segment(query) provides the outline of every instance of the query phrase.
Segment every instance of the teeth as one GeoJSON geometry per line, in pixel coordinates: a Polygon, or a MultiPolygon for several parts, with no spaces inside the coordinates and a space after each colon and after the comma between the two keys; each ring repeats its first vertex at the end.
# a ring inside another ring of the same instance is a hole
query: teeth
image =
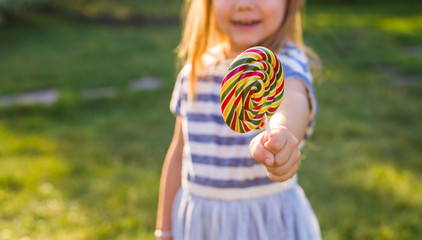
{"type": "Polygon", "coordinates": [[[234,21],[235,24],[248,25],[257,23],[260,21],[234,21]]]}

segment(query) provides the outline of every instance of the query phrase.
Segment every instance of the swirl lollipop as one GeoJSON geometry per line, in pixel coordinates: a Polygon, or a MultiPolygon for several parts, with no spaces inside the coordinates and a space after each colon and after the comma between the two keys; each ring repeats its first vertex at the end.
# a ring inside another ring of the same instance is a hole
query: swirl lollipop
{"type": "Polygon", "coordinates": [[[229,68],[223,80],[220,96],[222,114],[225,121],[230,128],[236,132],[241,133],[248,132],[255,129],[259,129],[265,125],[268,134],[271,134],[268,120],[276,111],[282,100],[284,92],[284,76],[282,66],[275,54],[267,48],[261,47],[253,47],[240,54],[233,62],[229,68]]]}

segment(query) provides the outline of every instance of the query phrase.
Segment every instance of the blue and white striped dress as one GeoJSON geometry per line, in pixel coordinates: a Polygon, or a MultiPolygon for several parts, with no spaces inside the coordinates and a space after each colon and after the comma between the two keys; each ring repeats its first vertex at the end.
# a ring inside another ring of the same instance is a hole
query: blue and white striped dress
{"type": "MultiPolygon", "coordinates": [[[[184,141],[182,172],[182,186],[175,199],[173,211],[173,228],[174,240],[254,240],[297,239],[301,240],[312,239],[320,239],[319,224],[309,203],[302,189],[297,183],[297,175],[284,183],[272,182],[267,176],[266,168],[252,158],[249,151],[249,143],[260,131],[254,131],[242,134],[236,133],[229,128],[224,121],[220,109],[220,92],[222,80],[229,63],[221,63],[220,66],[215,66],[203,77],[198,78],[195,89],[196,97],[192,102],[188,102],[187,97],[189,86],[187,79],[189,68],[185,67],[178,76],[170,104],[171,111],[176,115],[181,116],[184,141]]],[[[283,66],[286,82],[290,78],[297,78],[304,81],[307,87],[311,113],[309,121],[309,127],[304,140],[308,138],[312,131],[317,109],[312,83],[312,78],[308,68],[308,62],[303,52],[289,42],[278,56],[283,66]]]]}

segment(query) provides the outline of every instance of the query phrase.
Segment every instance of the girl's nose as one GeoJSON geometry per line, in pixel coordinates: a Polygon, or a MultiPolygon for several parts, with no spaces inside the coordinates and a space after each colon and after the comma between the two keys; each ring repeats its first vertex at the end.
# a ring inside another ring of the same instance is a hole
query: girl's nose
{"type": "Polygon", "coordinates": [[[250,10],[254,8],[255,4],[254,0],[235,0],[235,9],[238,10],[250,10]]]}

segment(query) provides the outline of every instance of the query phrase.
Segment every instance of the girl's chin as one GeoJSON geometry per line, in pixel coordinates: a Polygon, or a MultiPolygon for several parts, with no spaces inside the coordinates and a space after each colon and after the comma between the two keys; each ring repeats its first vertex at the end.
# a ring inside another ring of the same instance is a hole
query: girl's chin
{"type": "Polygon", "coordinates": [[[245,41],[242,43],[236,43],[232,45],[232,50],[235,52],[240,53],[251,47],[257,46],[258,45],[258,41],[245,41]]]}

